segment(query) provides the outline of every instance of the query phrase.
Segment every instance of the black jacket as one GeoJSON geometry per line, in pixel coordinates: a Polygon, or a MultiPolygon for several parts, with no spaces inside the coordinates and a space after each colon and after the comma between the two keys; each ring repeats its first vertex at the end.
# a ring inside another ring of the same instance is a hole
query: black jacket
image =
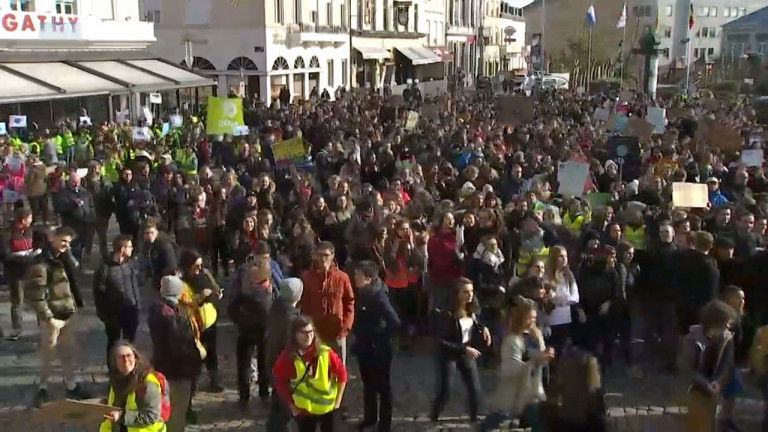
{"type": "Polygon", "coordinates": [[[104,322],[118,319],[119,314],[126,310],[140,309],[141,303],[141,282],[139,265],[135,259],[129,259],[122,263],[116,262],[113,257],[109,257],[98,269],[94,274],[93,287],[95,304],[98,317],[104,322]]]}
{"type": "Polygon", "coordinates": [[[56,210],[60,213],[62,220],[62,224],[78,231],[85,229],[90,224],[94,222],[95,218],[95,212],[93,200],[89,191],[82,187],[78,187],[77,190],[67,185],[56,195],[54,202],[56,210]],[[82,201],[81,205],[76,204],[78,199],[82,201]]]}
{"type": "Polygon", "coordinates": [[[382,281],[377,278],[367,287],[362,287],[358,289],[355,301],[355,320],[352,330],[354,337],[354,343],[352,347],[352,352],[359,357],[391,355],[392,349],[392,339],[400,327],[401,321],[391,304],[388,296],[387,289],[382,281]]]}
{"type": "Polygon", "coordinates": [[[122,180],[113,187],[113,196],[115,207],[115,215],[117,220],[121,223],[138,224],[140,219],[140,215],[138,209],[138,204],[141,190],[135,182],[126,182],[122,180]]]}
{"type": "Polygon", "coordinates": [[[458,318],[452,313],[447,311],[438,311],[437,326],[438,356],[449,359],[458,359],[465,355],[466,347],[470,346],[482,351],[486,346],[483,340],[482,335],[485,326],[479,322],[475,316],[472,317],[474,322],[469,341],[467,344],[462,342],[462,332],[458,318]]]}
{"type": "Polygon", "coordinates": [[[94,204],[95,214],[98,218],[107,219],[111,216],[114,211],[114,205],[112,193],[112,184],[106,177],[102,176],[96,177],[91,175],[87,175],[82,180],[82,186],[86,188],[91,194],[94,204]]]}
{"type": "Polygon", "coordinates": [[[156,370],[162,373],[170,380],[183,380],[196,378],[200,371],[202,362],[195,341],[195,336],[192,326],[183,306],[175,305],[164,299],[159,299],[149,310],[148,321],[153,347],[152,364],[156,370]]]}
{"type": "Polygon", "coordinates": [[[619,276],[615,268],[606,268],[605,263],[598,261],[590,265],[583,267],[579,271],[577,277],[577,284],[579,288],[579,294],[580,298],[579,305],[588,316],[593,316],[598,314],[598,309],[603,303],[621,299],[621,284],[619,276]]]}
{"type": "Polygon", "coordinates": [[[268,325],[269,331],[267,334],[267,353],[266,357],[267,363],[267,367],[271,370],[275,363],[278,356],[285,348],[289,339],[290,326],[292,321],[300,315],[300,310],[279,297],[273,304],[269,311],[268,320],[268,325]]]}
{"type": "Polygon", "coordinates": [[[178,268],[178,260],[175,246],[172,240],[162,234],[152,243],[145,243],[145,251],[147,263],[150,272],[154,287],[159,289],[160,279],[164,276],[170,274],[178,268]]]}
{"type": "Polygon", "coordinates": [[[718,296],[720,273],[713,258],[695,250],[687,250],[676,253],[672,258],[674,273],[674,288],[677,304],[681,306],[686,305],[692,307],[701,307],[718,296]]]}
{"type": "Polygon", "coordinates": [[[258,332],[266,330],[268,321],[268,315],[273,303],[277,297],[278,289],[271,280],[265,281],[265,285],[257,285],[251,282],[250,277],[245,270],[241,270],[234,279],[230,292],[232,296],[228,308],[228,315],[240,332],[258,332]]]}

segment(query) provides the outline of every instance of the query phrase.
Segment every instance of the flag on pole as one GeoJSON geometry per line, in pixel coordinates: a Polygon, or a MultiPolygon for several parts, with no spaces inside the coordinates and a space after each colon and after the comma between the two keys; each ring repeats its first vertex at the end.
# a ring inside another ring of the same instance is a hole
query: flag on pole
{"type": "Polygon", "coordinates": [[[596,16],[595,12],[594,7],[593,5],[590,5],[587,12],[587,17],[586,15],[588,25],[593,26],[596,24],[596,16]]]}
{"type": "Polygon", "coordinates": [[[689,31],[693,28],[695,24],[694,9],[693,1],[691,1],[690,6],[688,24],[689,31]]]}
{"type": "Polygon", "coordinates": [[[618,20],[617,24],[617,28],[625,28],[627,20],[627,12],[626,3],[624,3],[621,15],[618,20]]]}

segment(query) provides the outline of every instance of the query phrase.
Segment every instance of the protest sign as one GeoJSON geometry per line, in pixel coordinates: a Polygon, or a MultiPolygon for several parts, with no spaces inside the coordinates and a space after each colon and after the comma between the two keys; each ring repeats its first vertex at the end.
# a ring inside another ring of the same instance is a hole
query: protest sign
{"type": "Polygon", "coordinates": [[[741,155],[741,161],[745,166],[750,167],[762,167],[764,158],[764,153],[763,149],[750,149],[748,150],[744,150],[741,155]]]}
{"type": "Polygon", "coordinates": [[[90,427],[95,428],[103,421],[105,416],[114,411],[119,409],[109,405],[105,405],[90,401],[78,401],[66,399],[46,404],[32,414],[32,419],[37,422],[51,422],[90,427]]]}
{"type": "Polygon", "coordinates": [[[609,110],[605,108],[601,108],[599,107],[595,109],[593,116],[594,119],[606,122],[608,121],[611,115],[609,110]]]}
{"type": "Polygon", "coordinates": [[[708,203],[708,190],[706,184],[696,183],[676,182],[672,184],[672,200],[674,207],[699,208],[706,208],[708,203]]]}
{"type": "Polygon", "coordinates": [[[283,165],[302,160],[306,156],[307,152],[304,146],[304,142],[302,137],[299,137],[277,142],[272,145],[272,149],[275,161],[276,162],[283,165]]]}
{"type": "Polygon", "coordinates": [[[509,95],[498,98],[496,109],[496,118],[498,123],[516,125],[526,123],[534,120],[534,107],[533,100],[524,96],[509,95]]]}
{"type": "Polygon", "coordinates": [[[648,110],[646,119],[654,128],[654,133],[660,134],[664,133],[667,124],[666,109],[658,107],[649,107],[648,110]]]}
{"type": "Polygon", "coordinates": [[[638,117],[632,117],[628,120],[626,129],[624,131],[624,135],[636,137],[641,140],[645,141],[649,140],[654,132],[654,126],[645,120],[638,117]]]}
{"type": "Polygon", "coordinates": [[[150,140],[151,136],[150,130],[147,126],[143,127],[135,126],[132,130],[132,137],[133,141],[138,142],[145,142],[150,140]]]}
{"type": "Polygon", "coordinates": [[[591,209],[595,209],[604,207],[610,203],[613,199],[613,193],[591,193],[584,196],[589,204],[591,209]]]}
{"type": "Polygon", "coordinates": [[[11,128],[26,128],[27,126],[27,116],[23,115],[10,115],[9,118],[8,126],[11,128]]]}
{"type": "Polygon", "coordinates": [[[236,127],[244,125],[242,99],[238,98],[221,98],[210,96],[208,99],[208,114],[206,126],[206,131],[209,135],[222,134],[233,134],[236,127]]]}
{"type": "Polygon", "coordinates": [[[417,126],[419,118],[419,114],[415,111],[409,111],[408,114],[405,126],[405,130],[409,131],[413,130],[417,126]]]}
{"type": "Polygon", "coordinates": [[[557,179],[559,184],[558,193],[564,196],[577,197],[581,197],[584,193],[586,183],[589,176],[590,167],[588,163],[576,161],[569,161],[559,164],[557,179]]]}
{"type": "Polygon", "coordinates": [[[427,119],[434,120],[438,120],[439,118],[440,108],[436,105],[432,103],[427,103],[422,106],[421,111],[423,117],[427,119]]]}

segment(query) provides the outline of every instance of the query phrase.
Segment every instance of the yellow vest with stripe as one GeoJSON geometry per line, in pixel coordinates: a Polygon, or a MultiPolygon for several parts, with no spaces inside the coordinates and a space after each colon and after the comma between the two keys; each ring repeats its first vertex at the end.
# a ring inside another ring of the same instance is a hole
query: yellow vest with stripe
{"type": "Polygon", "coordinates": [[[57,135],[53,140],[55,145],[57,154],[61,154],[60,155],[64,153],[64,140],[62,136],[61,135],[57,135]]]}
{"type": "Polygon", "coordinates": [[[647,241],[646,236],[646,230],[645,226],[641,226],[638,228],[634,228],[628,225],[627,225],[624,230],[623,234],[626,241],[630,243],[637,250],[645,250],[647,241]]]}
{"type": "Polygon", "coordinates": [[[40,153],[41,147],[39,143],[35,142],[31,142],[29,145],[29,152],[30,154],[39,155],[40,153]]]}
{"type": "Polygon", "coordinates": [[[531,262],[535,258],[546,258],[549,254],[549,248],[545,246],[541,246],[540,248],[532,250],[527,250],[529,249],[520,247],[518,259],[516,263],[517,275],[520,276],[525,275],[531,262]]]}
{"type": "Polygon", "coordinates": [[[339,387],[336,381],[330,377],[330,348],[324,344],[319,349],[317,363],[313,376],[308,374],[305,377],[306,365],[299,356],[294,361],[294,366],[296,370],[296,378],[291,381],[291,388],[294,389],[292,396],[294,405],[312,415],[324,415],[334,410],[335,403],[338,393],[339,387]]]}
{"type": "MultiPolygon", "coordinates": [[[[128,432],[162,432],[166,430],[166,425],[163,421],[159,421],[151,425],[140,427],[127,427],[128,432]]],[[[124,412],[133,411],[138,411],[138,406],[135,391],[127,395],[126,403],[124,412]]],[[[160,382],[154,374],[151,373],[146,376],[145,384],[152,384],[157,386],[160,391],[160,382]]],[[[113,422],[106,420],[100,424],[99,432],[112,432],[113,422]]],[[[110,390],[108,400],[108,405],[113,405],[115,397],[113,389],[111,387],[110,390]]]]}
{"type": "Polygon", "coordinates": [[[563,218],[563,224],[569,231],[573,233],[580,233],[586,221],[586,218],[581,214],[575,217],[571,217],[570,213],[566,212],[565,216],[563,218]]]}
{"type": "Polygon", "coordinates": [[[109,181],[113,183],[117,183],[120,178],[120,174],[121,164],[119,160],[114,158],[110,159],[103,164],[101,168],[101,174],[106,177],[109,181]]]}
{"type": "Polygon", "coordinates": [[[68,131],[63,134],[63,150],[67,150],[75,145],[75,139],[71,132],[69,131],[68,131]]]}

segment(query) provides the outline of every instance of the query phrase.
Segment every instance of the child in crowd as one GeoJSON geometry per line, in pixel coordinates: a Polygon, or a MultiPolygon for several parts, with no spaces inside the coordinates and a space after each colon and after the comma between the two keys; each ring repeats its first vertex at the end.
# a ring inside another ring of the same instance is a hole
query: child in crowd
{"type": "Polygon", "coordinates": [[[733,336],[734,352],[734,365],[730,382],[723,390],[723,398],[721,418],[721,430],[726,432],[737,431],[738,429],[733,418],[733,414],[735,398],[744,391],[744,383],[740,372],[740,368],[746,366],[747,356],[749,347],[748,338],[748,326],[746,321],[744,312],[745,306],[745,295],[742,289],[736,286],[730,285],[724,288],[721,295],[722,301],[729,305],[734,311],[734,318],[730,326],[730,330],[733,336]]]}

